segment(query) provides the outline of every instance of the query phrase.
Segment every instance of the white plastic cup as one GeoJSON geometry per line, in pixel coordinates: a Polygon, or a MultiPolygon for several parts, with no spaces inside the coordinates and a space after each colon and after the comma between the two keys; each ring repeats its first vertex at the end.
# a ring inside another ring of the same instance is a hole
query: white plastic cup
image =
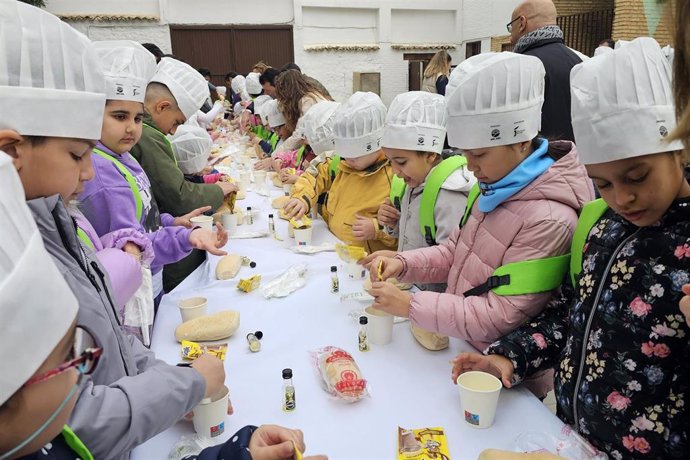
{"type": "Polygon", "coordinates": [[[365,315],[368,319],[367,334],[370,343],[377,345],[385,345],[391,342],[392,338],[394,320],[393,316],[381,310],[377,309],[372,306],[370,306],[365,309],[365,315]]]}
{"type": "Polygon", "coordinates": [[[248,172],[241,172],[239,181],[240,187],[244,187],[245,192],[249,187],[250,183],[250,172],[246,171],[248,172]]]}
{"type": "Polygon", "coordinates": [[[193,319],[207,315],[207,299],[203,297],[194,297],[181,300],[178,304],[182,319],[182,322],[186,322],[193,319]]]}
{"type": "Polygon", "coordinates": [[[224,390],[218,395],[212,399],[208,398],[203,399],[193,410],[193,425],[195,430],[200,437],[209,438],[214,438],[224,433],[225,429],[225,421],[227,417],[228,403],[228,388],[224,386],[224,390]]]}
{"type": "Polygon", "coordinates": [[[213,217],[209,216],[201,215],[200,216],[192,217],[190,220],[193,225],[212,231],[213,229],[213,217]]]}
{"type": "Polygon", "coordinates": [[[345,264],[345,269],[347,274],[350,279],[357,280],[363,279],[365,277],[366,271],[364,267],[354,262],[345,264]]]}
{"type": "Polygon", "coordinates": [[[237,223],[238,225],[237,215],[229,212],[221,214],[221,222],[223,226],[227,232],[230,237],[235,234],[237,230],[237,223]]]}
{"type": "Polygon", "coordinates": [[[308,227],[306,228],[294,228],[294,235],[297,246],[311,246],[313,227],[308,227]]]}
{"type": "Polygon", "coordinates": [[[502,385],[501,381],[494,376],[488,373],[479,371],[472,371],[461,374],[457,379],[457,382],[465,421],[468,425],[474,428],[484,429],[492,426],[494,419],[502,385]]]}

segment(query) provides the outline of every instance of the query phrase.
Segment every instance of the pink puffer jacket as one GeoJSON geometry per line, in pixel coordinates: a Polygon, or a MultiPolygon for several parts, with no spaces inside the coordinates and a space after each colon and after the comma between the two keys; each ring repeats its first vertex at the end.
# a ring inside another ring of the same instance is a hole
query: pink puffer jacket
{"type": "Polygon", "coordinates": [[[463,297],[464,292],[485,282],[497,267],[510,263],[565,254],[569,251],[571,240],[582,205],[594,198],[592,185],[583,166],[579,162],[574,144],[559,142],[550,144],[550,151],[560,150],[562,154],[569,151],[551,166],[547,171],[517,194],[505,201],[490,213],[481,213],[476,202],[465,226],[455,231],[445,243],[441,245],[404,252],[397,256],[404,261],[404,269],[400,282],[448,283],[446,294],[427,291],[414,293],[410,307],[410,320],[423,329],[467,340],[479,350],[539,314],[553,293],[509,296],[499,296],[490,291],[479,296],[463,297]]]}

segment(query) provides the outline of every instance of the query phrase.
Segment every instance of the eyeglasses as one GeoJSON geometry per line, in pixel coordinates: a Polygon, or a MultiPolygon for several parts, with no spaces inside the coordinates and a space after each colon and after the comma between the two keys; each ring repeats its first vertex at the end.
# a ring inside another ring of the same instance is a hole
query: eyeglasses
{"type": "Polygon", "coordinates": [[[28,380],[24,385],[25,387],[48,380],[73,368],[74,368],[81,374],[91,374],[95,369],[99,359],[102,354],[102,348],[94,346],[96,343],[93,337],[84,329],[77,327],[75,331],[75,337],[71,355],[76,357],[47,372],[35,376],[28,380]]]}
{"type": "Polygon", "coordinates": [[[512,33],[513,25],[516,21],[518,21],[524,17],[522,16],[518,16],[518,17],[514,19],[506,25],[507,31],[510,33],[512,33]]]}

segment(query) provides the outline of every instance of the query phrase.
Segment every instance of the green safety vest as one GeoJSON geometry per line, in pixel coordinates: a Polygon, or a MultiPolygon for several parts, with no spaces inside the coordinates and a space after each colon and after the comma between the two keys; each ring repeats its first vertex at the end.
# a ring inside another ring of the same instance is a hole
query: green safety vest
{"type": "MultiPolygon", "coordinates": [[[[466,165],[467,161],[465,157],[457,155],[446,159],[436,166],[426,179],[425,186],[423,191],[420,205],[419,220],[419,224],[420,230],[426,241],[427,245],[432,246],[437,244],[435,240],[436,234],[436,228],[434,216],[435,205],[441,188],[443,184],[452,173],[466,165]]],[[[390,200],[399,211],[401,208],[401,201],[406,189],[406,184],[400,177],[394,176],[391,186],[390,200]]]]}
{"type": "MultiPolygon", "coordinates": [[[[465,297],[481,295],[491,290],[496,294],[502,296],[532,294],[551,291],[562,284],[566,274],[570,271],[571,282],[575,287],[575,279],[582,269],[582,252],[590,231],[609,207],[600,198],[583,206],[572,240],[570,253],[559,256],[515,262],[498,267],[484,283],[463,293],[465,297]]],[[[478,183],[471,191],[468,197],[467,207],[461,225],[465,224],[470,214],[474,203],[480,194],[478,183]]]]}
{"type": "MultiPolygon", "coordinates": [[[[141,222],[143,211],[143,203],[140,192],[135,179],[132,173],[116,158],[99,149],[94,148],[92,152],[114,164],[114,165],[123,176],[129,186],[134,198],[136,210],[136,216],[138,221],[141,222]]],[[[166,140],[168,139],[164,136],[163,136],[166,140]]]]}
{"type": "Polygon", "coordinates": [[[61,434],[66,443],[78,457],[82,460],[93,460],[93,457],[89,450],[80,439],[72,430],[71,428],[65,425],[62,430],[61,434]]]}
{"type": "Polygon", "coordinates": [[[338,172],[341,159],[342,158],[338,155],[334,155],[331,160],[331,162],[329,166],[329,173],[331,180],[334,180],[338,172]]]}

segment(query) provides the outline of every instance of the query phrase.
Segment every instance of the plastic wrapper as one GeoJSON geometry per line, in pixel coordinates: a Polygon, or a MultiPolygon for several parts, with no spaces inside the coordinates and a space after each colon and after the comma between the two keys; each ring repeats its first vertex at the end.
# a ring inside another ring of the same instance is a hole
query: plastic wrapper
{"type": "Polygon", "coordinates": [[[227,345],[209,346],[204,346],[196,342],[183,340],[181,343],[181,358],[189,360],[193,360],[199,357],[204,353],[212,355],[223,361],[224,361],[227,349],[227,345]]]}
{"type": "Polygon", "coordinates": [[[302,217],[298,219],[294,219],[294,218],[289,219],[289,222],[292,227],[296,229],[302,229],[310,227],[312,223],[311,219],[307,216],[302,216],[302,217]]]}
{"type": "Polygon", "coordinates": [[[261,280],[261,275],[254,275],[252,277],[240,280],[237,285],[237,289],[247,293],[251,292],[259,287],[261,280]]]}
{"type": "Polygon", "coordinates": [[[417,429],[407,429],[398,427],[398,460],[416,460],[439,459],[450,459],[448,444],[444,429],[440,427],[425,428],[417,429]]]}
{"type": "Polygon", "coordinates": [[[265,299],[285,297],[306,284],[306,279],[308,272],[308,268],[306,264],[302,263],[303,264],[294,265],[289,268],[283,273],[265,285],[262,290],[265,299]]]}
{"type": "Polygon", "coordinates": [[[522,452],[533,452],[546,451],[560,456],[569,460],[607,460],[609,457],[592,446],[569,426],[565,425],[558,437],[550,434],[539,432],[530,432],[520,435],[516,440],[516,450],[522,452]]]}
{"type": "Polygon", "coordinates": [[[219,444],[218,440],[202,437],[196,434],[184,435],[172,448],[168,456],[168,460],[182,460],[186,458],[198,456],[201,451],[209,447],[219,444]]]}
{"type": "Polygon", "coordinates": [[[338,399],[349,403],[353,403],[370,394],[367,387],[367,382],[363,377],[359,368],[350,354],[343,349],[331,346],[328,346],[320,349],[311,351],[312,362],[322,383],[323,389],[334,397],[338,399]]]}
{"type": "Polygon", "coordinates": [[[355,263],[361,259],[367,256],[367,253],[363,247],[341,244],[336,244],[335,250],[337,254],[341,260],[347,263],[355,263]]]}
{"type": "Polygon", "coordinates": [[[150,334],[153,326],[154,318],[154,308],[153,289],[152,274],[150,268],[142,265],[142,283],[129,301],[124,305],[124,326],[127,331],[134,334],[146,347],[150,347],[150,334]]]}

